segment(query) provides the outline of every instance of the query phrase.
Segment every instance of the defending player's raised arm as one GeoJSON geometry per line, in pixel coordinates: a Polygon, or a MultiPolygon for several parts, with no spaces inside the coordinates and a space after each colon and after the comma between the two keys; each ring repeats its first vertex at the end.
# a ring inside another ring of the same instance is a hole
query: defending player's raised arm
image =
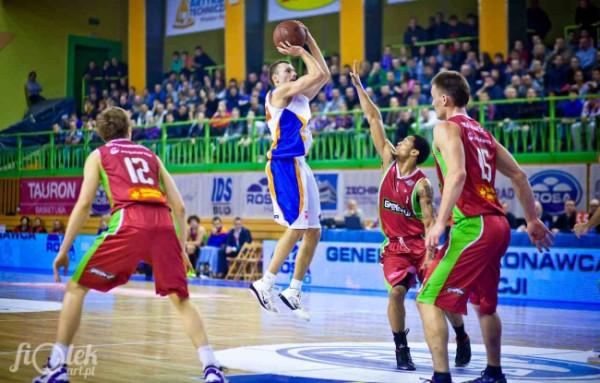
{"type": "Polygon", "coordinates": [[[182,249],[185,249],[186,231],[186,214],[184,202],[171,175],[165,168],[160,159],[158,159],[160,167],[160,178],[161,182],[164,186],[168,203],[173,212],[179,228],[179,236],[182,249]]]}
{"type": "Polygon", "coordinates": [[[314,98],[321,88],[328,82],[330,77],[329,73],[322,70],[317,61],[311,54],[302,47],[298,46],[292,46],[287,42],[282,44],[277,49],[281,54],[296,57],[300,57],[303,61],[307,69],[307,73],[296,80],[282,84],[277,87],[276,91],[272,93],[272,98],[275,103],[279,103],[275,100],[285,100],[298,94],[302,94],[310,100],[314,98]]]}
{"type": "Polygon", "coordinates": [[[451,215],[452,210],[461,194],[466,179],[465,158],[464,148],[460,136],[460,128],[456,125],[446,121],[438,123],[435,127],[433,132],[434,140],[434,144],[440,151],[447,168],[447,172],[444,178],[444,186],[438,215],[434,224],[427,233],[426,242],[427,247],[432,249],[438,246],[440,238],[451,215]]]}
{"type": "Polygon", "coordinates": [[[496,142],[496,166],[498,171],[510,179],[516,194],[517,198],[523,209],[525,218],[527,225],[527,231],[531,240],[536,246],[538,250],[547,249],[552,245],[553,239],[552,233],[550,232],[537,216],[535,210],[535,199],[526,174],[517,163],[512,155],[500,143],[496,142]]]}
{"type": "Polygon", "coordinates": [[[363,87],[360,78],[358,68],[358,64],[355,60],[353,67],[353,69],[350,73],[351,80],[357,91],[361,107],[369,124],[371,134],[374,145],[383,162],[383,167],[386,169],[393,159],[394,151],[394,146],[386,137],[384,126],[381,114],[378,108],[370,98],[363,87]]]}
{"type": "Polygon", "coordinates": [[[586,234],[589,230],[599,225],[600,225],[600,208],[597,208],[592,216],[588,218],[588,221],[584,223],[580,223],[576,224],[573,230],[575,234],[578,238],[582,235],[586,234]]]}
{"type": "Polygon", "coordinates": [[[59,268],[63,266],[65,275],[67,274],[69,261],[68,257],[68,253],[78,233],[88,217],[100,182],[99,178],[100,158],[98,151],[94,151],[87,157],[84,167],[84,176],[82,185],[78,199],[70,215],[63,242],[53,264],[54,278],[56,282],[60,282],[59,268]]]}

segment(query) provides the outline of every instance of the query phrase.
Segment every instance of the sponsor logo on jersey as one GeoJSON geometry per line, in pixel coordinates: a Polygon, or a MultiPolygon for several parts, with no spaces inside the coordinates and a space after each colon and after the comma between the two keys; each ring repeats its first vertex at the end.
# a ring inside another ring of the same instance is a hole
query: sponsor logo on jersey
{"type": "Polygon", "coordinates": [[[564,213],[564,204],[566,200],[573,199],[577,205],[583,196],[582,188],[578,180],[570,174],[561,170],[545,170],[534,174],[529,178],[536,200],[540,201],[545,212],[552,215],[559,215],[564,213]]]}
{"type": "Polygon", "coordinates": [[[141,187],[135,187],[129,189],[129,195],[132,200],[139,201],[162,201],[162,202],[166,201],[164,194],[160,190],[155,188],[141,187]]]}
{"type": "Polygon", "coordinates": [[[496,190],[492,186],[488,184],[489,185],[479,185],[478,190],[479,195],[483,198],[487,200],[492,202],[496,200],[496,190]]]}
{"type": "Polygon", "coordinates": [[[383,208],[394,213],[398,213],[410,218],[414,217],[413,213],[398,203],[394,201],[384,198],[383,203],[383,208]]]}
{"type": "Polygon", "coordinates": [[[463,296],[464,295],[464,291],[462,289],[458,288],[448,287],[446,290],[447,293],[454,294],[461,296],[463,296]]]}

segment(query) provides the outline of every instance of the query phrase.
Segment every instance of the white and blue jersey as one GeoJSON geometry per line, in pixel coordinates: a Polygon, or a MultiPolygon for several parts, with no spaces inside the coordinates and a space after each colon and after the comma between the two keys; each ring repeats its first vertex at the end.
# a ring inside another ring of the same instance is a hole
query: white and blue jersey
{"type": "Polygon", "coordinates": [[[274,210],[274,218],[277,223],[295,229],[320,228],[320,204],[318,187],[314,176],[305,159],[312,144],[312,134],[308,126],[311,115],[309,103],[309,99],[303,95],[296,95],[285,108],[277,108],[270,103],[271,91],[266,96],[266,121],[272,136],[273,142],[267,156],[268,160],[266,169],[274,210]]]}

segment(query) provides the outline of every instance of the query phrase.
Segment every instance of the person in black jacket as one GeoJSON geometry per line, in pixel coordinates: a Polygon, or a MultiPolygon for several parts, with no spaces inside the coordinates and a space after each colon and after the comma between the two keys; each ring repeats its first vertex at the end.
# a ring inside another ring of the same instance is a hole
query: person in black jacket
{"type": "Polygon", "coordinates": [[[252,236],[250,231],[242,225],[242,221],[240,217],[236,217],[234,220],[234,227],[228,232],[225,244],[224,254],[227,260],[231,260],[237,256],[245,243],[252,243],[252,236]]]}
{"type": "Polygon", "coordinates": [[[572,232],[576,222],[576,218],[577,214],[576,205],[574,200],[569,199],[565,203],[564,213],[558,216],[552,227],[552,231],[555,233],[561,232],[564,233],[568,233],[572,232]]]}

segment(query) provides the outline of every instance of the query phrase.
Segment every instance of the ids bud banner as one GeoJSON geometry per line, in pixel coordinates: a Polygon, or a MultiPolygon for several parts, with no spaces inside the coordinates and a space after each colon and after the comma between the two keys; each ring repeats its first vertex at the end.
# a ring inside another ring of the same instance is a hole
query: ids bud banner
{"type": "Polygon", "coordinates": [[[165,32],[167,36],[171,36],[225,28],[225,0],[167,0],[167,6],[165,32]]]}
{"type": "Polygon", "coordinates": [[[60,178],[28,178],[20,180],[20,214],[41,215],[65,215],[70,214],[78,198],[83,179],[79,177],[60,178]]]}
{"type": "Polygon", "coordinates": [[[340,8],[340,4],[339,0],[269,0],[268,5],[268,21],[276,21],[290,19],[294,19],[311,16],[333,13],[339,12],[340,8]]]}

